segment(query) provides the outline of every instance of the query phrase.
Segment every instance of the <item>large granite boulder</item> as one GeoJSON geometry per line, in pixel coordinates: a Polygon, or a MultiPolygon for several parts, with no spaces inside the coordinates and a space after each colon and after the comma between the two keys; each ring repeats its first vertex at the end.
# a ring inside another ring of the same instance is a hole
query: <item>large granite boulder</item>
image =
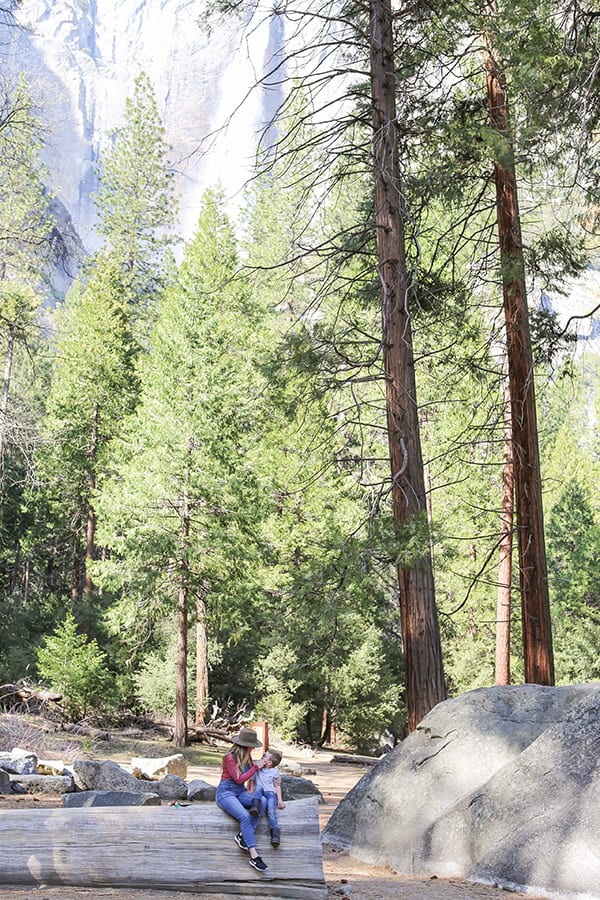
{"type": "Polygon", "coordinates": [[[403,743],[376,764],[337,807],[324,832],[323,841],[346,849],[367,862],[390,865],[395,871],[408,874],[454,876],[511,887],[533,887],[549,892],[587,892],[590,897],[600,897],[600,830],[596,813],[600,799],[600,684],[555,688],[530,685],[480,689],[438,705],[403,743]]]}
{"type": "Polygon", "coordinates": [[[3,752],[0,756],[0,769],[13,774],[37,774],[38,759],[35,753],[23,750],[19,748],[14,748],[9,752],[3,752]]]}

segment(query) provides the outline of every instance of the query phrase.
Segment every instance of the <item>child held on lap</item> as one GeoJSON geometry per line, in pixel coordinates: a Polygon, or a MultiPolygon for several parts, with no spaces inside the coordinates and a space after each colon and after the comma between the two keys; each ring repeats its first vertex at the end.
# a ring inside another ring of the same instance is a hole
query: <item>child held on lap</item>
{"type": "Polygon", "coordinates": [[[257,772],[254,778],[255,788],[252,798],[251,815],[257,818],[265,808],[271,831],[271,842],[274,847],[278,846],[280,842],[280,832],[277,814],[277,810],[285,808],[285,804],[282,799],[281,782],[281,776],[278,767],[283,755],[277,750],[267,751],[263,756],[264,767],[257,772]]]}

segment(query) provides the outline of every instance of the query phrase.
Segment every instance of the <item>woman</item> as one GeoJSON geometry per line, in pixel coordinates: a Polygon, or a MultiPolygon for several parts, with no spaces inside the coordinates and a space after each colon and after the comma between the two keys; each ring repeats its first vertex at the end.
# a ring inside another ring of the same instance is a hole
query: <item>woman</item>
{"type": "Polygon", "coordinates": [[[251,815],[252,796],[245,787],[245,783],[250,780],[265,763],[264,758],[253,764],[250,749],[262,747],[254,730],[243,726],[238,733],[232,737],[232,748],[222,759],[222,776],[216,792],[216,804],[227,813],[239,821],[240,830],[234,839],[240,848],[250,854],[249,864],[260,872],[265,872],[268,868],[258,853],[254,833],[258,820],[251,815]]]}

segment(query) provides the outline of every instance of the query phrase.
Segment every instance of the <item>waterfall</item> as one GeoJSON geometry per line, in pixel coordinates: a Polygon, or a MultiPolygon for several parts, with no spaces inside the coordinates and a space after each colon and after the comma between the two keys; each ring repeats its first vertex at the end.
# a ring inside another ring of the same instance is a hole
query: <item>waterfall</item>
{"type": "Polygon", "coordinates": [[[253,168],[260,132],[270,120],[279,101],[281,87],[273,62],[281,57],[283,36],[283,18],[273,11],[272,2],[257,1],[243,19],[222,17],[209,34],[200,24],[201,5],[195,0],[23,0],[18,14],[25,31],[10,30],[0,23],[0,65],[13,76],[24,70],[40,109],[48,136],[45,160],[50,172],[51,187],[71,217],[77,231],[86,246],[92,249],[99,241],[94,231],[96,212],[92,196],[97,187],[96,166],[113,130],[121,124],[126,97],[131,95],[135,78],[144,70],[152,80],[165,128],[181,201],[180,231],[185,239],[191,236],[196,224],[202,190],[220,180],[234,207],[240,203],[242,188],[253,168]]]}

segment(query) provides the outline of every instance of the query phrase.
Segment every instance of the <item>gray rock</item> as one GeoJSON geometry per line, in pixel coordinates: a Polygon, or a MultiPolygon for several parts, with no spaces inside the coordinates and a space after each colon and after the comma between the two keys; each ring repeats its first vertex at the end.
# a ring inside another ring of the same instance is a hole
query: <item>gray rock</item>
{"type": "Polygon", "coordinates": [[[98,790],[121,791],[137,793],[155,793],[165,800],[178,800],[187,799],[187,783],[175,775],[167,775],[159,781],[148,781],[137,778],[113,761],[81,760],[75,760],[72,766],[77,786],[80,790],[98,790]]]}
{"type": "Polygon", "coordinates": [[[464,798],[434,824],[424,836],[421,854],[422,868],[440,875],[456,872],[476,881],[493,881],[503,886],[520,885],[567,894],[600,896],[600,768],[600,694],[599,690],[581,701],[559,722],[548,729],[518,757],[493,776],[483,788],[464,798]]]}
{"type": "Polygon", "coordinates": [[[22,795],[27,794],[26,788],[22,785],[15,781],[11,781],[10,784],[12,794],[22,795]]]}
{"type": "Polygon", "coordinates": [[[438,705],[411,735],[372,768],[338,806],[323,833],[324,842],[349,849],[352,854],[368,862],[390,865],[396,872],[424,875],[449,875],[500,884],[553,891],[597,891],[600,880],[600,835],[596,812],[600,799],[600,775],[597,762],[600,750],[600,684],[554,688],[531,685],[481,689],[438,705]]]}
{"type": "Polygon", "coordinates": [[[83,790],[98,790],[125,791],[141,793],[157,793],[157,783],[138,779],[116,763],[112,761],[82,760],[75,760],[72,767],[74,772],[77,786],[83,790]]]}
{"type": "Polygon", "coordinates": [[[194,779],[188,784],[187,793],[187,799],[193,801],[214,801],[216,796],[216,788],[205,781],[201,779],[194,779]]]}
{"type": "Polygon", "coordinates": [[[70,776],[17,774],[9,774],[10,781],[20,785],[29,793],[61,794],[73,791],[75,787],[74,779],[70,776]]]}
{"type": "Polygon", "coordinates": [[[188,793],[188,786],[186,782],[177,775],[171,774],[166,776],[157,782],[151,782],[153,791],[159,795],[163,800],[183,800],[187,799],[188,793]]]}
{"type": "Polygon", "coordinates": [[[10,786],[10,790],[11,794],[27,794],[27,789],[21,784],[17,781],[11,781],[10,786]]]}
{"type": "Polygon", "coordinates": [[[161,800],[158,794],[121,791],[80,791],[80,792],[64,794],[62,798],[63,807],[101,807],[161,805],[161,800]]]}
{"type": "Polygon", "coordinates": [[[7,772],[0,768],[0,794],[9,794],[11,791],[11,784],[8,772],[7,772]]]}
{"type": "Polygon", "coordinates": [[[36,774],[37,770],[38,760],[36,755],[32,753],[27,755],[22,755],[22,750],[17,755],[9,754],[0,756],[0,769],[13,774],[36,774]]]}
{"type": "Polygon", "coordinates": [[[301,799],[306,797],[315,795],[319,798],[319,802],[324,802],[324,798],[319,790],[311,780],[305,778],[282,774],[281,777],[282,799],[285,801],[301,799]]]}
{"type": "Polygon", "coordinates": [[[140,778],[145,778],[151,780],[158,780],[166,775],[176,775],[185,780],[187,773],[187,761],[182,753],[178,753],[167,757],[157,758],[136,757],[131,760],[131,770],[135,777],[140,778]]]}

